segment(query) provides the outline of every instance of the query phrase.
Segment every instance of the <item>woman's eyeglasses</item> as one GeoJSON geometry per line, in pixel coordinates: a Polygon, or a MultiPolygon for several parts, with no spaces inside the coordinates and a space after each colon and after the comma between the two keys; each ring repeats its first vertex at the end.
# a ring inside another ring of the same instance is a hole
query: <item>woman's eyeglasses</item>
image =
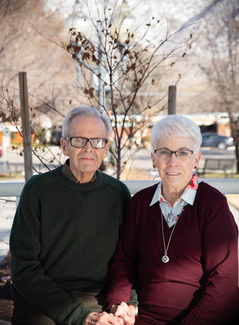
{"type": "Polygon", "coordinates": [[[164,160],[169,159],[172,155],[174,153],[176,157],[177,158],[181,160],[185,160],[189,158],[193,153],[193,151],[188,149],[181,149],[176,151],[172,151],[168,149],[164,149],[160,148],[161,149],[155,149],[154,152],[155,153],[157,154],[158,158],[164,160]]]}

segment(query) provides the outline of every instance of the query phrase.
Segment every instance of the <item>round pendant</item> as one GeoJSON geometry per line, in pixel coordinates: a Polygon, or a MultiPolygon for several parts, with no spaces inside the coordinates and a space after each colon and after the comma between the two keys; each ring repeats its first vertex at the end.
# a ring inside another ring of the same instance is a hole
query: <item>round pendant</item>
{"type": "Polygon", "coordinates": [[[163,263],[168,263],[169,261],[169,257],[166,255],[165,254],[162,258],[163,263]]]}
{"type": "Polygon", "coordinates": [[[168,218],[171,219],[174,217],[173,212],[172,214],[172,210],[168,215],[168,218]]]}

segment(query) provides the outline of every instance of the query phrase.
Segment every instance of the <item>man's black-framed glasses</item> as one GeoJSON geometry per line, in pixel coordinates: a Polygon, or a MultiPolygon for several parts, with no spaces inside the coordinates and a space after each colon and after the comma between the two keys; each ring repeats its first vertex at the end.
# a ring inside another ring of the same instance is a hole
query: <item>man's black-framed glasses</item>
{"type": "Polygon", "coordinates": [[[185,160],[189,158],[190,158],[193,153],[193,151],[189,149],[180,149],[176,151],[172,151],[168,149],[160,148],[161,149],[156,149],[155,148],[154,153],[157,153],[157,156],[161,159],[167,159],[171,157],[173,153],[175,154],[176,158],[180,159],[181,160],[185,160]]]}
{"type": "Polygon", "coordinates": [[[81,148],[85,147],[88,142],[90,142],[91,146],[95,149],[101,149],[105,148],[106,144],[107,144],[108,140],[104,138],[93,138],[77,137],[66,137],[65,139],[69,141],[70,141],[71,146],[77,148],[81,148]]]}

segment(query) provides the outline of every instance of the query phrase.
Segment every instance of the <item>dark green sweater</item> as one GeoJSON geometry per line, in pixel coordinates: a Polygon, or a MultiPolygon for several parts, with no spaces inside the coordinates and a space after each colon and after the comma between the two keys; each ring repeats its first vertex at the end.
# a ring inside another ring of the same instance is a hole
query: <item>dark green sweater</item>
{"type": "Polygon", "coordinates": [[[106,288],[108,264],[115,250],[119,235],[119,230],[126,212],[130,198],[129,190],[123,183],[109,176],[98,171],[96,181],[85,184],[74,183],[62,173],[62,166],[52,171],[32,177],[26,184],[23,190],[15,217],[10,238],[11,260],[11,267],[14,297],[22,296],[32,307],[47,315],[59,324],[82,324],[90,311],[86,310],[82,304],[70,296],[66,291],[71,290],[78,290],[96,292],[106,288]]]}

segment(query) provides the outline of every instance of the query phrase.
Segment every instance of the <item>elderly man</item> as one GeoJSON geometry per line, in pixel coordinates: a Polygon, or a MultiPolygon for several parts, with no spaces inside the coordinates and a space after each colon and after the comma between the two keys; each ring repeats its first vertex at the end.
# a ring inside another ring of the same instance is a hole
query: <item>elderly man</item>
{"type": "Polygon", "coordinates": [[[11,260],[11,267],[13,286],[13,295],[15,302],[12,321],[13,325],[48,325],[100,324],[119,324],[117,317],[102,311],[106,295],[106,288],[108,264],[115,250],[119,235],[120,228],[130,199],[130,192],[123,183],[103,173],[98,170],[110,147],[109,138],[111,127],[108,117],[91,107],[76,108],[69,112],[63,123],[61,144],[64,155],[69,157],[65,164],[52,171],[32,177],[26,184],[23,190],[15,217],[10,238],[11,260]]]}

